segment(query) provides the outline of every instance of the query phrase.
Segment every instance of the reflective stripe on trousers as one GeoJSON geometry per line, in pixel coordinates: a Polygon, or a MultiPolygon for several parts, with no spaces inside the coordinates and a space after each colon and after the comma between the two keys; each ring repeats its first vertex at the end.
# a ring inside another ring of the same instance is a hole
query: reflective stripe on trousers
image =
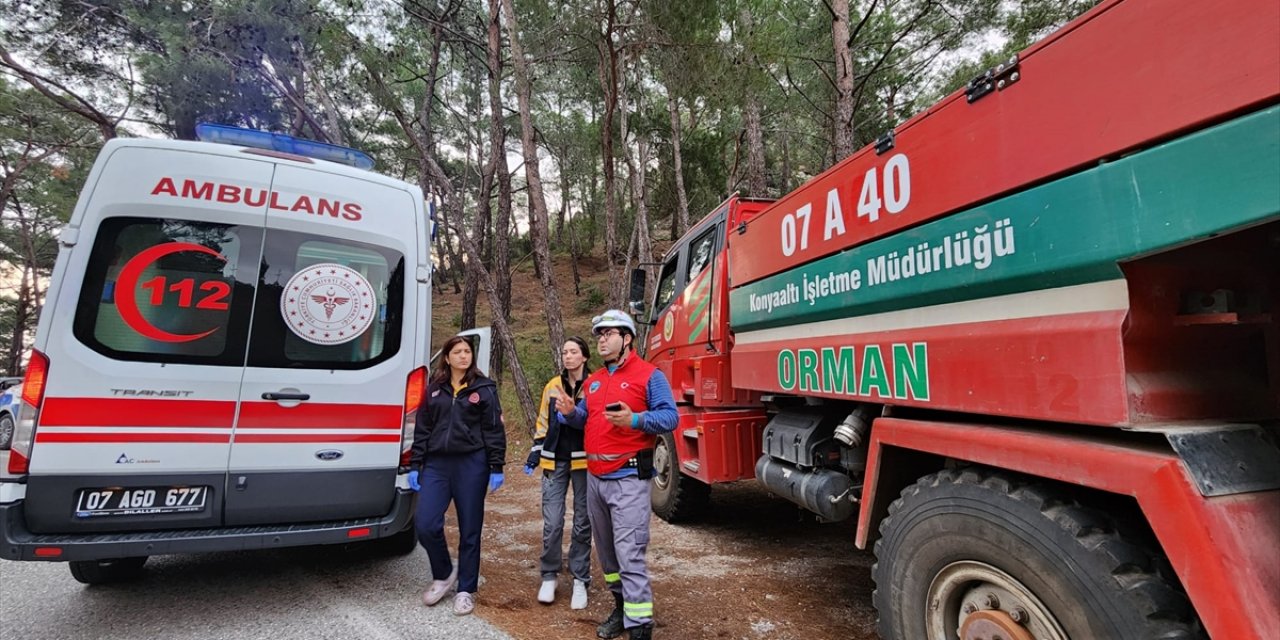
{"type": "Polygon", "coordinates": [[[601,564],[607,585],[612,592],[621,594],[623,601],[624,627],[630,628],[651,622],[653,614],[652,591],[646,563],[650,517],[650,481],[631,476],[618,479],[604,479],[588,474],[588,509],[597,556],[601,564]]]}

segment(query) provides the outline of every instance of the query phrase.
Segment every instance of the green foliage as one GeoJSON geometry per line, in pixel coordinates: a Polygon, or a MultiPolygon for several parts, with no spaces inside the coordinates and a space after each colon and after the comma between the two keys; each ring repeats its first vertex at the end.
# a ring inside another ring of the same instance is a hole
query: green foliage
{"type": "Polygon", "coordinates": [[[607,293],[595,285],[589,285],[581,296],[575,300],[574,305],[575,311],[581,314],[587,314],[598,311],[605,308],[605,305],[607,293]]]}
{"type": "Polygon", "coordinates": [[[35,329],[36,313],[41,303],[41,291],[34,285],[46,282],[52,271],[58,250],[55,233],[68,220],[101,140],[97,128],[61,109],[35,90],[13,85],[0,75],[0,169],[3,173],[0,189],[0,299],[4,300],[0,313],[0,367],[15,370],[35,329]]]}
{"type": "Polygon", "coordinates": [[[1099,0],[1026,0],[1010,5],[1002,5],[998,14],[992,17],[993,23],[998,26],[992,29],[992,39],[1000,42],[999,46],[971,46],[968,51],[972,55],[952,61],[939,75],[940,79],[924,96],[924,100],[931,102],[965,86],[969,80],[1026,48],[1097,4],[1099,0]]]}

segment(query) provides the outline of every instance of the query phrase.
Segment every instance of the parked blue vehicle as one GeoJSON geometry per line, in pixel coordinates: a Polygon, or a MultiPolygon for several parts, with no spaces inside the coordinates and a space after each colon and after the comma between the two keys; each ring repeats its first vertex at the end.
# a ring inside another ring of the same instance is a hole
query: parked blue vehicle
{"type": "Polygon", "coordinates": [[[2,378],[0,382],[0,450],[6,450],[10,449],[14,432],[22,390],[21,378],[2,378]]]}

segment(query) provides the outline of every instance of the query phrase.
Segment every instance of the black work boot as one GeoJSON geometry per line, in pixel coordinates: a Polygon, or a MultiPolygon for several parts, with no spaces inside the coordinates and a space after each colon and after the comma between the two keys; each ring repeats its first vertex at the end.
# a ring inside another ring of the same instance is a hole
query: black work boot
{"type": "Polygon", "coordinates": [[[643,625],[631,628],[629,631],[629,640],[652,640],[652,634],[653,626],[651,622],[643,625]]]}
{"type": "Polygon", "coordinates": [[[616,638],[622,634],[624,629],[623,599],[621,595],[614,593],[615,607],[609,616],[597,626],[597,637],[606,640],[616,638]]]}

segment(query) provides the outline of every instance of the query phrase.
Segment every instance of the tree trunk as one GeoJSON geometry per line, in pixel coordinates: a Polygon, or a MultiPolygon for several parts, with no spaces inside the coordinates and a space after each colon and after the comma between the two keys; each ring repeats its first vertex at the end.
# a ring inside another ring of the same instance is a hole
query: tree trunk
{"type": "MultiPolygon", "coordinates": [[[[639,136],[636,142],[639,168],[634,175],[633,186],[633,197],[635,201],[637,237],[637,266],[644,269],[646,273],[646,288],[639,301],[648,300],[649,285],[654,279],[654,261],[652,241],[649,229],[647,201],[648,194],[646,177],[644,168],[649,164],[649,142],[647,136],[639,136]]],[[[626,279],[629,288],[629,273],[626,279]]]]}
{"type": "MultiPolygon", "coordinates": [[[[472,227],[472,237],[483,253],[489,237],[489,225],[491,217],[491,190],[492,186],[493,162],[483,163],[480,189],[477,198],[476,214],[472,227]]],[[[464,330],[477,326],[477,315],[476,311],[478,292],[478,283],[473,270],[467,270],[464,275],[464,284],[460,328],[464,330]]],[[[477,162],[480,154],[477,148],[477,162]]]]}
{"type": "MultiPolygon", "coordinates": [[[[510,252],[512,197],[511,177],[506,156],[506,127],[501,92],[502,63],[501,46],[500,0],[489,0],[488,49],[490,120],[490,150],[493,167],[492,176],[498,187],[498,208],[493,237],[494,257],[493,271],[496,277],[500,307],[491,311],[496,315],[501,315],[506,320],[510,320],[512,287],[511,279],[510,252]]],[[[502,350],[494,349],[491,358],[491,372],[503,371],[504,354],[502,350]]]]}
{"type": "Polygon", "coordinates": [[[569,220],[571,183],[568,169],[570,149],[570,145],[565,144],[559,148],[560,205],[557,214],[557,218],[554,231],[555,242],[559,248],[564,245],[564,239],[565,227],[569,220]]]}
{"type": "Polygon", "coordinates": [[[848,0],[837,0],[829,5],[832,9],[832,33],[834,52],[836,95],[834,137],[834,161],[838,162],[854,152],[853,113],[853,95],[854,85],[852,61],[849,45],[850,31],[848,0]]]}
{"type": "Polygon", "coordinates": [[[571,269],[572,273],[575,296],[581,296],[581,278],[579,266],[583,253],[581,243],[578,236],[578,232],[575,227],[570,226],[568,231],[570,235],[571,269]]]}
{"type": "Polygon", "coordinates": [[[789,132],[781,132],[778,137],[781,149],[781,178],[778,182],[778,188],[781,193],[789,193],[793,188],[793,171],[791,161],[791,151],[789,143],[789,132]]]}
{"type": "Polygon", "coordinates": [[[28,271],[24,266],[22,273],[18,298],[15,303],[15,315],[6,363],[6,370],[9,376],[18,376],[22,369],[22,361],[25,350],[25,339],[28,328],[30,291],[28,271]]]}
{"type": "Polygon", "coordinates": [[[748,195],[752,197],[767,197],[767,185],[765,171],[765,158],[761,117],[761,107],[759,99],[753,92],[746,97],[745,117],[747,148],[747,173],[748,195]]]}
{"type": "Polygon", "coordinates": [[[617,268],[617,261],[621,257],[617,237],[619,214],[616,193],[615,161],[613,143],[613,120],[617,110],[618,98],[618,52],[612,40],[616,19],[616,8],[614,0],[606,0],[605,26],[597,41],[597,62],[598,78],[603,94],[604,110],[601,131],[601,151],[605,204],[605,254],[609,276],[610,288],[608,304],[612,307],[620,307],[624,296],[622,279],[617,268]]]}
{"type": "Polygon", "coordinates": [[[671,140],[673,152],[673,165],[674,181],[677,198],[677,223],[674,227],[673,239],[679,239],[688,228],[689,224],[689,209],[682,168],[681,131],[678,101],[675,95],[668,89],[667,101],[671,124],[671,140]]]}
{"type": "Polygon", "coordinates": [[[534,259],[546,299],[544,310],[547,322],[552,360],[560,367],[560,348],[564,341],[562,310],[558,296],[550,257],[549,240],[548,213],[541,178],[531,113],[531,85],[526,60],[519,36],[519,27],[513,6],[513,0],[502,0],[503,9],[506,15],[508,35],[510,43],[521,124],[521,135],[530,209],[530,234],[533,241],[534,259]]]}
{"type": "MultiPolygon", "coordinates": [[[[472,237],[478,246],[487,264],[492,266],[492,252],[493,234],[491,230],[493,177],[494,167],[492,158],[486,159],[487,152],[481,144],[468,144],[468,154],[474,151],[474,155],[468,158],[468,166],[480,167],[480,177],[475,206],[475,216],[472,222],[472,237]]],[[[477,313],[478,282],[472,270],[466,270],[465,275],[461,328],[465,330],[478,326],[477,313]]],[[[465,91],[467,101],[465,113],[479,113],[482,109],[479,91],[465,91]]],[[[481,125],[479,120],[467,120],[468,126],[474,126],[474,131],[467,136],[468,140],[482,140],[486,130],[492,128],[490,124],[481,125]]],[[[466,68],[468,79],[478,84],[487,83],[488,69],[483,70],[486,80],[476,78],[481,70],[477,64],[469,64],[466,68]]],[[[464,192],[469,188],[465,178],[461,188],[464,192]]]]}
{"type": "MultiPolygon", "coordinates": [[[[651,275],[652,267],[647,264],[653,262],[652,247],[648,225],[646,180],[645,169],[648,164],[649,141],[646,133],[642,132],[634,136],[636,155],[634,159],[629,149],[625,154],[626,161],[631,178],[631,198],[635,216],[634,231],[628,257],[635,256],[637,266],[644,265],[647,275],[651,275]]],[[[625,107],[628,102],[624,93],[620,102],[620,138],[626,147],[631,136],[629,129],[629,110],[625,107]]],[[[627,262],[628,271],[623,273],[622,281],[624,300],[630,300],[629,284],[630,280],[629,269],[631,263],[627,262]]],[[[625,82],[619,85],[625,89],[625,82]]]]}

